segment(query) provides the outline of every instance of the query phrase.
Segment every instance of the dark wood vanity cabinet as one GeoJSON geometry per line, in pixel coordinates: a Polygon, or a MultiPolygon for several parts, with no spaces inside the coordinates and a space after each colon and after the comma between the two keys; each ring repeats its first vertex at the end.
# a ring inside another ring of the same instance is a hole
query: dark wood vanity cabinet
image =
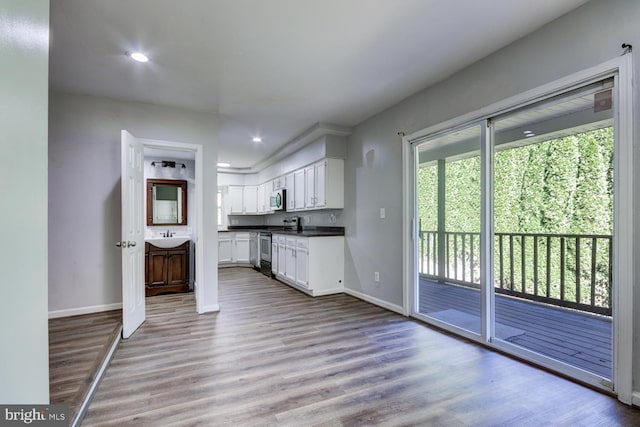
{"type": "Polygon", "coordinates": [[[145,296],[151,296],[163,293],[176,292],[189,292],[189,268],[190,240],[177,247],[169,249],[159,248],[149,243],[145,243],[145,296]]]}

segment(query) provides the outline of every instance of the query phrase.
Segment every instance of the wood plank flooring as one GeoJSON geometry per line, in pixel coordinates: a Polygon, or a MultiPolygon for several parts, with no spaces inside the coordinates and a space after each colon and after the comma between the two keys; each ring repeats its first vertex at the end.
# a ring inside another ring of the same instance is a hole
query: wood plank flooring
{"type": "MultiPolygon", "coordinates": [[[[523,330],[523,334],[505,339],[511,343],[553,358],[596,374],[608,379],[612,378],[613,355],[611,318],[546,305],[503,295],[496,295],[496,322],[523,330]]],[[[420,313],[427,314],[440,312],[453,309],[476,316],[478,320],[473,331],[479,334],[480,322],[480,294],[479,290],[461,286],[439,283],[423,277],[420,281],[420,313]]]]}
{"type": "Polygon", "coordinates": [[[220,312],[197,316],[192,294],[165,295],[147,299],[147,321],[130,339],[121,342],[83,422],[83,426],[134,425],[157,426],[282,426],[443,425],[449,426],[482,425],[536,426],[541,425],[632,425],[640,419],[640,411],[624,406],[612,398],[455,337],[443,334],[424,325],[345,295],[311,298],[250,269],[228,268],[220,271],[220,312]]]}
{"type": "Polygon", "coordinates": [[[50,402],[56,404],[68,404],[70,408],[70,418],[74,418],[88,391],[110,347],[120,330],[122,315],[120,309],[106,312],[54,319],[49,319],[49,365],[50,387],[50,402]]]}

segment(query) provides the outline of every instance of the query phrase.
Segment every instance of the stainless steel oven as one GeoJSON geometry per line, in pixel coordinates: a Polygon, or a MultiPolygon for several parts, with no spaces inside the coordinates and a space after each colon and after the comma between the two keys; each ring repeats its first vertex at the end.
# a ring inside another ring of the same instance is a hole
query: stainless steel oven
{"type": "Polygon", "coordinates": [[[272,232],[259,232],[259,245],[260,267],[260,271],[267,276],[271,276],[271,252],[272,232]]]}

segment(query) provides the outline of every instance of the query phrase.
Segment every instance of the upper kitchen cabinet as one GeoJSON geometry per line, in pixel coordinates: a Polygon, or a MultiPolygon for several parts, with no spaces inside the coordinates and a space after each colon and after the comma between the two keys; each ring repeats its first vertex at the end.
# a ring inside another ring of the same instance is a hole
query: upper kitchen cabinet
{"type": "Polygon", "coordinates": [[[337,209],[344,208],[344,161],[340,159],[326,159],[305,168],[305,209],[337,209]]]}
{"type": "Polygon", "coordinates": [[[263,214],[272,213],[270,202],[273,185],[273,181],[269,181],[258,186],[257,198],[258,204],[258,213],[263,214]]]}
{"type": "Polygon", "coordinates": [[[305,175],[305,169],[301,169],[294,172],[293,177],[293,210],[305,210],[305,182],[306,184],[305,175]]]}
{"type": "Polygon", "coordinates": [[[228,187],[230,208],[229,213],[233,215],[250,215],[258,213],[258,186],[240,186],[234,185],[228,187]]]}
{"type": "Polygon", "coordinates": [[[232,214],[243,214],[245,209],[244,208],[244,186],[229,186],[228,188],[229,202],[230,206],[229,213],[232,214]]]}
{"type": "Polygon", "coordinates": [[[265,167],[259,170],[252,168],[251,172],[219,173],[218,185],[229,188],[225,204],[225,212],[231,215],[263,215],[283,212],[280,207],[274,210],[270,206],[270,199],[275,191],[286,189],[284,211],[291,212],[325,209],[344,209],[344,160],[347,154],[347,137],[352,131],[348,128],[325,124],[316,124],[291,143],[286,151],[291,153],[282,158],[278,156],[264,162],[265,167]]]}
{"type": "Polygon", "coordinates": [[[252,185],[243,186],[233,185],[229,187],[230,215],[239,215],[269,214],[274,212],[270,206],[270,200],[273,190],[280,188],[286,189],[286,210],[291,212],[324,209],[344,209],[344,159],[326,158],[322,160],[290,172],[284,175],[256,186],[252,185]]]}
{"type": "Polygon", "coordinates": [[[285,176],[286,203],[286,211],[293,211],[295,208],[295,186],[294,173],[292,172],[285,176]]]}
{"type": "Polygon", "coordinates": [[[246,186],[244,188],[243,202],[244,206],[244,214],[250,215],[258,213],[258,186],[254,185],[246,186]]]}

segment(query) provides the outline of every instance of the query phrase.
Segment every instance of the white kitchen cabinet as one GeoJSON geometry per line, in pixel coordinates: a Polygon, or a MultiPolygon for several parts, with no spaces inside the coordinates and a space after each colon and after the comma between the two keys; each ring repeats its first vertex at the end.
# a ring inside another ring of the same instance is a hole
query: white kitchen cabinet
{"type": "Polygon", "coordinates": [[[250,186],[244,186],[243,203],[243,213],[248,215],[253,214],[258,214],[258,186],[252,185],[250,186]]]}
{"type": "Polygon", "coordinates": [[[337,159],[327,159],[305,168],[305,177],[306,181],[305,190],[305,209],[340,208],[344,208],[344,164],[343,160],[337,159]]]}
{"type": "Polygon", "coordinates": [[[286,239],[285,272],[285,276],[288,280],[296,282],[296,250],[297,250],[295,237],[287,237],[286,239]]]}
{"type": "Polygon", "coordinates": [[[230,208],[230,214],[244,214],[244,186],[229,186],[228,188],[230,208]]]}
{"type": "Polygon", "coordinates": [[[308,254],[308,239],[304,238],[298,238],[297,240],[295,257],[296,261],[296,283],[301,286],[308,289],[308,261],[309,263],[308,254]]]}
{"type": "Polygon", "coordinates": [[[272,183],[272,190],[274,191],[279,190],[285,188],[286,182],[285,183],[286,178],[285,176],[281,176],[276,178],[275,178],[272,183]]]}
{"type": "Polygon", "coordinates": [[[250,263],[250,237],[249,233],[236,233],[235,236],[234,256],[232,258],[233,262],[240,263],[250,263]]]}
{"type": "Polygon", "coordinates": [[[305,169],[300,169],[294,172],[294,210],[303,210],[305,207],[305,169]]]}
{"type": "Polygon", "coordinates": [[[233,240],[228,233],[223,233],[225,234],[219,233],[218,244],[219,245],[218,252],[218,263],[231,263],[233,259],[233,252],[232,250],[233,240]]]}
{"type": "Polygon", "coordinates": [[[258,214],[261,214],[265,213],[266,208],[265,203],[265,190],[266,184],[261,184],[258,186],[257,195],[258,206],[257,208],[258,214]]]}
{"type": "Polygon", "coordinates": [[[274,234],[273,239],[277,244],[278,250],[276,274],[277,279],[312,296],[326,295],[343,292],[344,286],[344,236],[308,237],[296,237],[274,234]]]}
{"type": "Polygon", "coordinates": [[[270,201],[272,192],[273,184],[271,180],[258,186],[257,198],[258,202],[258,214],[269,214],[273,212],[270,205],[270,201]]]}
{"type": "Polygon", "coordinates": [[[293,172],[286,175],[285,178],[286,202],[287,205],[286,208],[287,211],[293,211],[295,208],[295,181],[294,174],[293,172]]]}
{"type": "Polygon", "coordinates": [[[273,213],[273,211],[271,207],[271,196],[274,190],[274,186],[273,181],[270,181],[264,184],[264,188],[265,192],[263,200],[264,200],[264,207],[265,205],[264,213],[267,214],[273,213]]]}
{"type": "Polygon", "coordinates": [[[273,276],[277,275],[278,263],[279,258],[278,256],[279,252],[278,248],[278,244],[272,237],[272,243],[271,264],[271,271],[273,276]]]}
{"type": "Polygon", "coordinates": [[[315,165],[311,165],[304,169],[305,177],[305,203],[304,207],[307,209],[311,209],[315,208],[316,191],[315,176],[315,165]]]}
{"type": "Polygon", "coordinates": [[[287,253],[286,249],[286,245],[284,241],[284,236],[278,243],[278,249],[277,276],[286,277],[286,257],[287,253]]]}
{"type": "Polygon", "coordinates": [[[218,232],[218,262],[219,266],[251,265],[251,246],[250,234],[246,232],[218,232]]]}
{"type": "Polygon", "coordinates": [[[335,209],[344,208],[344,161],[340,159],[332,159],[328,158],[292,172],[288,174],[263,183],[259,185],[229,186],[230,215],[249,215],[273,213],[270,204],[271,195],[273,191],[282,188],[286,188],[286,211],[301,211],[319,209],[335,209]]]}
{"type": "Polygon", "coordinates": [[[315,179],[315,193],[314,204],[316,208],[322,208],[326,207],[327,175],[327,164],[328,160],[324,160],[314,165],[315,179]]]}

